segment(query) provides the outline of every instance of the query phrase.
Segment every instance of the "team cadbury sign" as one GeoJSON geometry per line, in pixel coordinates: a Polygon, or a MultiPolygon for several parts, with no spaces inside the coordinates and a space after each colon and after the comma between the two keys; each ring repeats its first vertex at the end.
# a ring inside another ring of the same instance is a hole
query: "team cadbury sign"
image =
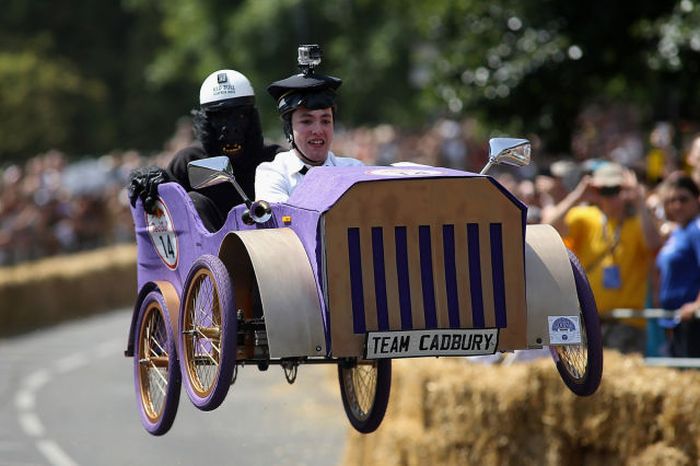
{"type": "Polygon", "coordinates": [[[451,329],[381,332],[368,332],[366,341],[365,350],[367,359],[412,357],[431,356],[468,356],[494,354],[498,344],[498,329],[451,329]]]}

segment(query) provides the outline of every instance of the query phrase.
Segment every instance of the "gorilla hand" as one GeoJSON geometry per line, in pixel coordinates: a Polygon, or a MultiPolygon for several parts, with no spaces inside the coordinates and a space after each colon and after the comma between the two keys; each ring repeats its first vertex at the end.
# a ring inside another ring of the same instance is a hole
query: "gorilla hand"
{"type": "Polygon", "coordinates": [[[158,185],[165,182],[170,181],[170,177],[163,169],[156,167],[146,167],[148,168],[137,169],[132,171],[129,176],[128,191],[130,202],[133,208],[135,206],[137,198],[141,198],[144,208],[147,212],[152,213],[158,198],[158,185]]]}

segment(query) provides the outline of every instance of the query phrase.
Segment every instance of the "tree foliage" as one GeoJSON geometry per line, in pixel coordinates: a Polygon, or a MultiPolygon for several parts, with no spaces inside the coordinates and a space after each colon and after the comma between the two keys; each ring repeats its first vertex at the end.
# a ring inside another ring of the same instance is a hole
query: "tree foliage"
{"type": "Polygon", "coordinates": [[[325,57],[320,71],[342,77],[340,121],[347,126],[388,122],[407,128],[418,128],[440,117],[476,116],[495,133],[538,133],[553,151],[567,151],[575,117],[586,104],[598,101],[635,103],[643,119],[694,119],[700,117],[700,94],[694,82],[694,72],[700,65],[700,9],[690,0],[667,2],[638,0],[632,9],[626,4],[596,0],[584,3],[549,0],[429,0],[409,2],[398,0],[125,0],[5,0],[0,25],[0,157],[23,157],[54,146],[73,154],[94,153],[120,147],[155,151],[175,126],[175,122],[197,104],[199,84],[206,75],[219,68],[236,68],[252,80],[268,135],[277,137],[280,132],[272,100],[265,91],[266,84],[296,72],[296,46],[301,43],[321,43],[325,57]]]}

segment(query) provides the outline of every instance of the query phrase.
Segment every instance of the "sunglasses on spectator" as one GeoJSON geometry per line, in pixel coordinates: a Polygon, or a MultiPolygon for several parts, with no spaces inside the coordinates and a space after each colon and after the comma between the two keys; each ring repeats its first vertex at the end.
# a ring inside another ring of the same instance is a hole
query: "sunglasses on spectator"
{"type": "Polygon", "coordinates": [[[617,196],[621,191],[621,186],[602,186],[604,187],[599,187],[598,190],[599,194],[604,197],[610,197],[617,196]]]}
{"type": "Polygon", "coordinates": [[[693,197],[686,195],[679,195],[677,196],[670,197],[664,200],[665,205],[666,204],[671,204],[675,202],[677,202],[681,204],[685,204],[691,201],[693,197]]]}

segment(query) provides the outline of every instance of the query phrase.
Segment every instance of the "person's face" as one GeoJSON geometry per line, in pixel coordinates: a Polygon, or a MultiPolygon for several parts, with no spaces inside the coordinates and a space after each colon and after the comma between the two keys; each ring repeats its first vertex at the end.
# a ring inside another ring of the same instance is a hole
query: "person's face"
{"type": "Polygon", "coordinates": [[[663,194],[663,202],[666,215],[669,220],[685,225],[698,215],[700,211],[700,201],[692,195],[691,191],[681,188],[673,187],[663,194]]]}
{"type": "Polygon", "coordinates": [[[602,211],[607,215],[612,217],[616,217],[620,215],[624,209],[624,194],[622,186],[605,186],[596,188],[598,204],[602,211]]]}
{"type": "Polygon", "coordinates": [[[325,162],[333,140],[334,134],[334,125],[332,109],[330,108],[315,110],[311,110],[304,107],[299,107],[292,115],[292,130],[295,144],[302,152],[305,157],[314,162],[321,163],[325,162]]]}

